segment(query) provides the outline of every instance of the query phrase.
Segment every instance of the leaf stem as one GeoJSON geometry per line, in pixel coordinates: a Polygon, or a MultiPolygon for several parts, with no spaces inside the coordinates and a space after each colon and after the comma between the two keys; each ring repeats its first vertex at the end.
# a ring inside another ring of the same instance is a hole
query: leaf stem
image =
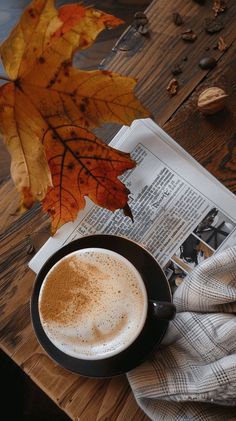
{"type": "Polygon", "coordinates": [[[0,76],[0,80],[4,80],[10,82],[12,82],[12,80],[5,76],[1,75],[0,76]]]}

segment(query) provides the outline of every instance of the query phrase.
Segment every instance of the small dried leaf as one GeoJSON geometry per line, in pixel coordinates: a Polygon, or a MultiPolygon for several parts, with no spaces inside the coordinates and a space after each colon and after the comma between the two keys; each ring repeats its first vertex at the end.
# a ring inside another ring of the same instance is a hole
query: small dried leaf
{"type": "Polygon", "coordinates": [[[224,37],[219,37],[218,44],[217,43],[218,49],[218,50],[222,52],[227,50],[228,47],[226,43],[223,38],[224,37]]]}
{"type": "Polygon", "coordinates": [[[178,89],[179,85],[178,81],[174,78],[172,79],[171,79],[167,87],[167,90],[170,94],[172,96],[176,94],[178,89]]]}
{"type": "Polygon", "coordinates": [[[227,6],[224,0],[214,0],[212,8],[214,12],[214,13],[216,17],[219,13],[223,13],[226,10],[227,6]]]}

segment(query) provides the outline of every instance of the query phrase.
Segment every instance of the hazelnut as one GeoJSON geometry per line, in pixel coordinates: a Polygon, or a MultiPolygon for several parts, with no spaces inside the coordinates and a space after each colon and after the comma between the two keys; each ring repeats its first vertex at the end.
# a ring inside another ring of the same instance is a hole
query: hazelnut
{"type": "Polygon", "coordinates": [[[205,90],[199,95],[198,102],[198,109],[205,114],[213,114],[223,109],[226,103],[226,100],[228,96],[224,91],[223,89],[216,87],[210,87],[205,90]]]}

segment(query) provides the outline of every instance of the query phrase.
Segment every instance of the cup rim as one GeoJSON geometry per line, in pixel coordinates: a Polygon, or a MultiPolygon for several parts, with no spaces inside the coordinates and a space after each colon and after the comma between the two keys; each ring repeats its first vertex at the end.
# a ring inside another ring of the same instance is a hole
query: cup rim
{"type": "Polygon", "coordinates": [[[80,252],[84,253],[86,250],[93,251],[97,250],[101,251],[108,251],[110,255],[118,256],[118,259],[125,262],[125,263],[137,276],[138,281],[142,291],[144,299],[144,305],[142,313],[142,317],[138,327],[135,332],[132,336],[129,341],[125,342],[125,344],[121,345],[114,349],[114,350],[95,355],[87,355],[83,353],[70,351],[65,351],[63,347],[60,343],[58,343],[51,338],[44,326],[43,323],[39,307],[38,309],[40,321],[46,335],[51,342],[60,350],[66,354],[72,357],[89,361],[92,360],[99,360],[111,357],[116,355],[120,353],[130,346],[140,334],[144,326],[147,317],[148,309],[148,299],[145,284],[143,280],[141,275],[134,265],[125,257],[116,252],[104,247],[89,247],[79,249],[67,254],[55,263],[49,270],[44,278],[40,287],[38,301],[38,308],[39,306],[40,299],[44,286],[45,282],[50,274],[62,261],[68,258],[73,255],[79,254],[80,252]]]}

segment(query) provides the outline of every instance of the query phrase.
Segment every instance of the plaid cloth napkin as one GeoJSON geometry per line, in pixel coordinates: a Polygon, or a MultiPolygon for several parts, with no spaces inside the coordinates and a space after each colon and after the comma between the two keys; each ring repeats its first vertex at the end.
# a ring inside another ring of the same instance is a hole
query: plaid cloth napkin
{"type": "Polygon", "coordinates": [[[128,373],[128,379],[137,401],[141,408],[152,420],[165,421],[229,421],[236,420],[236,247],[232,247],[209,258],[189,274],[178,288],[174,294],[173,300],[177,308],[176,318],[171,322],[162,344],[145,363],[128,373]]]}

